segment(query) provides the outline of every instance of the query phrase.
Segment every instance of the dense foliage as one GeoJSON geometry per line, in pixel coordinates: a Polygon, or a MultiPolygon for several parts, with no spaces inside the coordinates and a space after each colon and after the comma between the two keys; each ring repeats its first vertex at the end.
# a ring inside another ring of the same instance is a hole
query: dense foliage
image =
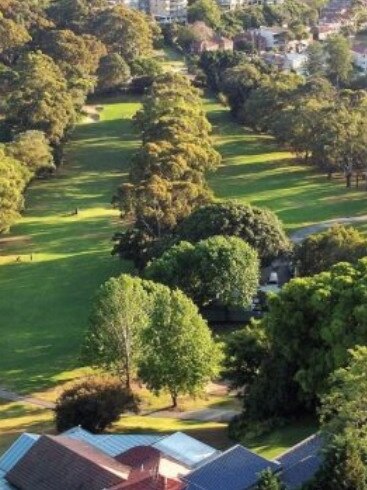
{"type": "Polygon", "coordinates": [[[132,380],[139,376],[155,393],[166,389],[171,395],[175,406],[178,395],[188,393],[192,394],[201,390],[207,381],[217,374],[220,357],[218,349],[212,338],[209,328],[190,299],[181,292],[173,292],[166,286],[126,275],[111,279],[101,286],[93,306],[90,325],[86,337],[83,352],[85,361],[95,366],[101,367],[118,375],[129,390],[132,380]]]}
{"type": "Polygon", "coordinates": [[[323,464],[313,480],[305,489],[310,490],[342,490],[346,489],[365,490],[367,486],[366,417],[367,391],[367,348],[363,346],[350,351],[350,358],[347,366],[338,370],[331,376],[329,389],[322,398],[321,417],[322,430],[326,444],[323,464]]]}
{"type": "Polygon", "coordinates": [[[211,203],[196,210],[184,220],[180,224],[175,231],[175,236],[176,240],[188,241],[193,243],[210,237],[215,235],[232,236],[236,236],[244,240],[258,252],[259,257],[264,264],[268,263],[275,258],[290,251],[291,245],[289,240],[286,235],[282,224],[275,214],[269,210],[245,204],[240,204],[233,202],[228,202],[224,203],[211,203]]]}
{"type": "Polygon", "coordinates": [[[205,173],[214,169],[220,164],[220,156],[212,147],[210,137],[211,126],[206,118],[198,90],[192,86],[188,78],[178,74],[168,73],[157,77],[145,99],[142,109],[137,113],[135,118],[142,135],[142,146],[132,159],[129,183],[121,185],[113,202],[119,206],[124,216],[133,220],[134,228],[115,235],[117,243],[114,252],[123,257],[131,257],[134,252],[131,246],[141,240],[140,248],[144,248],[144,243],[158,239],[170,232],[187,216],[196,208],[210,201],[211,195],[205,180],[205,173]]]}
{"type": "Polygon", "coordinates": [[[162,282],[173,288],[177,287],[183,291],[200,306],[206,306],[215,303],[227,306],[249,307],[257,290],[259,277],[259,264],[256,251],[251,248],[248,244],[239,238],[235,237],[215,236],[192,244],[188,242],[181,242],[165,252],[161,257],[153,261],[145,270],[145,276],[158,282],[162,282]]]}
{"type": "Polygon", "coordinates": [[[93,433],[98,433],[102,432],[114,422],[117,421],[123,412],[137,410],[137,402],[131,392],[123,387],[121,383],[118,379],[107,376],[94,376],[83,380],[79,381],[64,389],[57,401],[55,411],[55,421],[58,432],[63,432],[73,427],[80,426],[93,433]]]}
{"type": "Polygon", "coordinates": [[[363,257],[367,256],[367,242],[358,230],[354,228],[339,225],[331,228],[327,231],[311,235],[301,242],[295,249],[295,261],[297,265],[297,271],[300,276],[306,276],[329,270],[331,266],[341,262],[354,262],[363,257]]]}

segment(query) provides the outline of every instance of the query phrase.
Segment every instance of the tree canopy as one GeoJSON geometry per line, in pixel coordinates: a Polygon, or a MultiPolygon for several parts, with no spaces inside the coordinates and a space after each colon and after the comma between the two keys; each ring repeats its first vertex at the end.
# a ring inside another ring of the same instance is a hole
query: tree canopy
{"type": "Polygon", "coordinates": [[[160,258],[154,260],[145,270],[146,277],[173,287],[179,287],[200,306],[210,305],[215,302],[228,306],[248,307],[251,303],[252,299],[256,292],[259,278],[259,264],[256,251],[240,238],[232,237],[215,236],[195,243],[181,242],[165,252],[160,258]]]}

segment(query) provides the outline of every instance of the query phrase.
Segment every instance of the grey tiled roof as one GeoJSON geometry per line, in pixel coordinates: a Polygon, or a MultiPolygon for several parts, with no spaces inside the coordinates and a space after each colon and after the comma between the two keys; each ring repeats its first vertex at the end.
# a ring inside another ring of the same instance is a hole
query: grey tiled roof
{"type": "Polygon", "coordinates": [[[321,450],[323,446],[323,441],[320,435],[316,434],[306,439],[293,447],[281,456],[276,459],[282,466],[281,478],[282,482],[286,484],[288,490],[293,490],[298,488],[312,478],[322,463],[322,457],[321,450]]]}
{"type": "Polygon", "coordinates": [[[226,451],[208,463],[200,467],[184,478],[188,483],[188,490],[245,490],[250,488],[257,482],[259,474],[264,470],[268,468],[274,471],[279,471],[280,467],[280,463],[267,460],[239,445],[237,445],[226,451]]]}

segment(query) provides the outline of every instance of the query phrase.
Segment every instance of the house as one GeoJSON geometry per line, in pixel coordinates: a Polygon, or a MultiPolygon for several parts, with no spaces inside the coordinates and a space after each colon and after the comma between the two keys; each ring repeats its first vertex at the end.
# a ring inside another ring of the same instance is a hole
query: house
{"type": "Polygon", "coordinates": [[[169,24],[174,22],[183,23],[187,23],[187,16],[188,0],[149,0],[149,13],[154,17],[157,22],[164,24],[169,24]]]}
{"type": "Polygon", "coordinates": [[[363,44],[355,44],[352,48],[353,60],[354,58],[354,63],[358,68],[364,72],[367,72],[367,46],[363,44]]]}
{"type": "Polygon", "coordinates": [[[262,38],[263,38],[266,49],[270,49],[279,48],[285,47],[287,40],[287,29],[280,27],[267,27],[261,26],[257,31],[257,35],[262,38]]]}
{"type": "Polygon", "coordinates": [[[199,54],[208,51],[233,51],[233,46],[234,44],[232,40],[219,36],[214,36],[212,39],[206,40],[196,41],[192,43],[191,48],[192,53],[199,54]]]}
{"type": "Polygon", "coordinates": [[[268,468],[280,475],[281,480],[287,485],[287,490],[294,490],[314,475],[321,463],[322,438],[317,435],[313,436],[298,444],[275,460],[268,460],[239,445],[222,452],[187,435],[179,432],[166,436],[146,435],[142,434],[134,435],[95,435],[77,427],[57,436],[26,434],[20,436],[0,459],[0,490],[7,490],[199,490],[251,490],[258,480],[260,472],[268,468]]]}
{"type": "Polygon", "coordinates": [[[320,41],[324,41],[330,36],[336,34],[340,31],[341,27],[341,23],[339,22],[330,22],[328,23],[320,23],[314,30],[314,36],[316,40],[320,41]]]}

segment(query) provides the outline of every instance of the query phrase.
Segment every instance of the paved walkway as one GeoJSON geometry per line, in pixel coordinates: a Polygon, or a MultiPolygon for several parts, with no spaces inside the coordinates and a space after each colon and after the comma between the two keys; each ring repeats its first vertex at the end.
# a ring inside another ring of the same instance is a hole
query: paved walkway
{"type": "Polygon", "coordinates": [[[301,229],[295,232],[291,235],[291,239],[294,243],[298,243],[302,241],[310,235],[316,233],[323,231],[337,224],[347,225],[351,224],[360,223],[367,223],[367,215],[360,215],[362,216],[350,217],[345,217],[323,221],[307,227],[301,229]]]}
{"type": "Polygon", "coordinates": [[[33,397],[29,396],[25,396],[0,388],[0,398],[9,401],[16,401],[33,405],[44,408],[53,409],[55,408],[55,404],[51,402],[33,397]]]}

